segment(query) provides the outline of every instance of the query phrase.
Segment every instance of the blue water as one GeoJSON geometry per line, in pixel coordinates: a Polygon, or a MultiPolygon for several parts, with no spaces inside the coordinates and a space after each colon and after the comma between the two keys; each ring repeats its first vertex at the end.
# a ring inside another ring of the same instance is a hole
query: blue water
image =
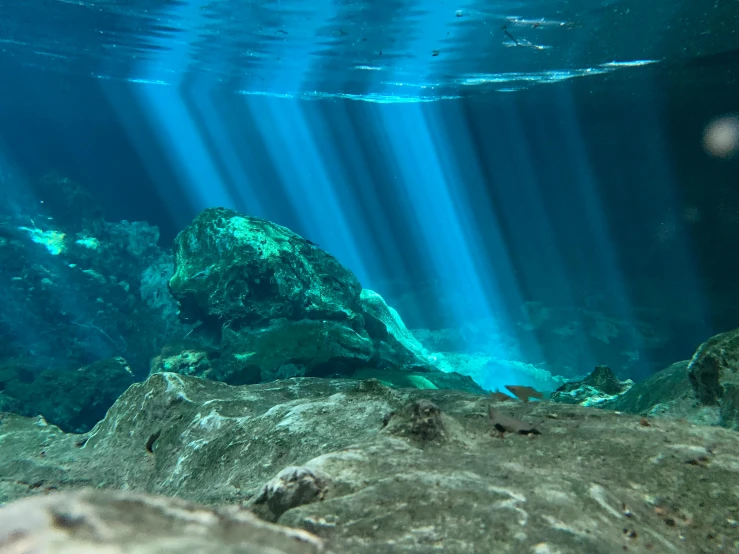
{"type": "Polygon", "coordinates": [[[428,100],[494,92],[510,92],[572,80],[584,80],[601,92],[605,83],[626,83],[645,67],[659,64],[676,71],[696,60],[707,60],[738,48],[736,7],[730,2],[641,2],[637,0],[476,2],[322,1],[161,1],[9,0],[4,2],[0,32],[1,64],[96,78],[174,85],[190,80],[205,80],[242,93],[311,98],[342,97],[383,102],[428,100]]]}
{"type": "MultiPolygon", "coordinates": [[[[0,211],[31,226],[47,199],[33,183],[52,170],[75,181],[92,194],[110,221],[145,221],[159,228],[162,250],[203,209],[220,205],[286,225],[333,254],[368,287],[381,292],[414,330],[456,329],[466,348],[576,376],[587,373],[595,364],[610,363],[621,377],[640,379],[688,356],[711,334],[739,325],[735,251],[739,246],[739,191],[736,185],[737,158],[712,156],[701,143],[710,122],[739,111],[739,17],[735,3],[600,1],[459,2],[337,1],[161,1],[7,0],[0,5],[0,177],[5,201],[0,211]]],[[[3,323],[13,330],[13,353],[21,352],[38,324],[6,282],[0,290],[15,306],[3,323]]],[[[119,329],[89,326],[97,298],[79,298],[94,343],[84,359],[120,354],[119,329]]]]}

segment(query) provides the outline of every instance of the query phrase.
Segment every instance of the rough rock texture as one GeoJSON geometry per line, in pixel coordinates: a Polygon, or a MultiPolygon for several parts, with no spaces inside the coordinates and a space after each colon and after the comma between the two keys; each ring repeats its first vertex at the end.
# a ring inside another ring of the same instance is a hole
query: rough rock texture
{"type": "Polygon", "coordinates": [[[605,403],[604,407],[628,412],[675,418],[683,418],[694,423],[722,426],[739,431],[739,329],[714,336],[699,347],[690,361],[679,362],[655,374],[645,381],[636,385],[617,399],[605,403]]]}
{"type": "Polygon", "coordinates": [[[182,316],[198,320],[211,318],[249,324],[260,324],[276,319],[325,319],[348,322],[357,317],[358,303],[361,287],[355,276],[329,254],[286,228],[262,219],[241,215],[225,208],[212,208],[204,211],[175,238],[176,270],[169,283],[173,296],[180,302],[182,316]]]}
{"type": "Polygon", "coordinates": [[[184,375],[197,376],[207,378],[212,378],[211,374],[213,370],[214,363],[220,358],[220,352],[214,348],[209,348],[196,341],[183,340],[170,343],[164,346],[158,355],[152,358],[150,362],[150,374],[166,372],[178,373],[184,375]]]}
{"type": "Polygon", "coordinates": [[[739,430],[739,328],[713,337],[700,346],[693,357],[688,368],[689,378],[698,400],[705,405],[719,406],[719,423],[723,426],[739,430]]]}
{"type": "Polygon", "coordinates": [[[71,493],[57,493],[20,500],[0,509],[0,553],[52,552],[56,554],[156,554],[163,553],[192,554],[316,554],[323,551],[321,540],[303,531],[289,529],[262,521],[249,512],[234,506],[215,510],[173,498],[159,497],[127,491],[100,491],[88,489],[71,493]]]}
{"type": "MultiPolygon", "coordinates": [[[[220,359],[198,375],[233,384],[245,384],[296,376],[349,375],[360,367],[389,368],[409,371],[434,369],[420,344],[406,329],[397,313],[386,305],[382,297],[371,291],[363,291],[355,276],[333,257],[302,237],[279,225],[222,208],[203,211],[175,240],[176,268],[168,286],[179,303],[183,319],[203,323],[199,336],[217,335],[220,359]]],[[[166,369],[155,365],[152,372],[166,369]]]]}
{"type": "Polygon", "coordinates": [[[648,379],[635,385],[627,391],[610,401],[605,402],[600,406],[605,408],[625,412],[650,416],[683,419],[695,424],[710,425],[717,425],[719,421],[719,406],[706,406],[700,404],[691,385],[688,374],[689,361],[683,361],[674,364],[656,373],[648,379]]]}
{"type": "Polygon", "coordinates": [[[619,381],[608,366],[601,365],[596,367],[591,374],[581,380],[568,382],[560,386],[551,396],[551,401],[572,404],[579,404],[585,406],[594,406],[611,401],[631,388],[634,384],[632,380],[619,381]]]}
{"type": "Polygon", "coordinates": [[[373,380],[361,381],[306,378],[239,387],[166,373],[130,387],[95,428],[87,435],[67,435],[52,426],[15,415],[0,415],[0,501],[50,490],[86,486],[128,489],[177,496],[209,505],[236,504],[248,506],[266,519],[308,531],[324,539],[327,553],[419,552],[576,553],[644,552],[704,553],[735,552],[739,545],[739,434],[723,428],[697,426],[681,421],[652,419],[646,425],[636,416],[549,402],[493,404],[497,413],[536,427],[542,435],[525,436],[494,431],[487,411],[492,402],[483,396],[453,391],[390,389],[373,380]]]}
{"type": "Polygon", "coordinates": [[[46,420],[64,430],[79,433],[88,431],[105,416],[108,409],[134,381],[133,373],[125,359],[117,357],[102,360],[81,368],[75,371],[45,370],[36,375],[19,367],[7,364],[0,369],[0,388],[6,397],[16,402],[6,410],[0,404],[0,411],[11,411],[28,416],[42,415],[46,420]]]}
{"type": "Polygon", "coordinates": [[[620,394],[632,386],[634,383],[629,381],[625,382],[619,381],[609,367],[604,365],[600,365],[595,368],[592,373],[583,380],[582,383],[596,388],[605,394],[614,395],[620,394]]]}

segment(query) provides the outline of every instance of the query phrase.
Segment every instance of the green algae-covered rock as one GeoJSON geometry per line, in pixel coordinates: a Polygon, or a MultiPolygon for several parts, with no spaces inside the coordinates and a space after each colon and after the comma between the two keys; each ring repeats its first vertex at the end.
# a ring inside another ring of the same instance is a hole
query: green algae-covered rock
{"type": "Polygon", "coordinates": [[[706,406],[718,406],[720,411],[719,424],[727,428],[739,429],[739,361],[739,328],[712,337],[700,346],[691,360],[688,369],[689,379],[698,400],[706,406]]]}
{"type": "Polygon", "coordinates": [[[719,404],[724,392],[724,386],[728,383],[739,384],[739,329],[719,334],[709,339],[699,347],[690,362],[688,370],[691,383],[699,400],[704,404],[713,405],[719,404]]]}
{"type": "MultiPolygon", "coordinates": [[[[355,276],[332,256],[290,230],[270,222],[221,208],[205,210],[175,240],[176,270],[169,284],[173,296],[179,301],[183,319],[203,321],[203,328],[217,335],[220,356],[202,370],[188,373],[234,384],[243,384],[299,376],[351,375],[358,368],[376,368],[407,371],[431,371],[436,369],[429,361],[424,349],[406,328],[397,312],[388,306],[379,294],[362,288],[355,276]]],[[[178,370],[163,363],[152,367],[152,372],[178,370]]]]}
{"type": "Polygon", "coordinates": [[[235,384],[244,384],[252,381],[241,376],[253,374],[252,369],[258,368],[262,380],[269,380],[301,376],[321,376],[336,373],[350,373],[355,367],[369,365],[373,354],[373,345],[366,333],[362,335],[336,322],[325,320],[309,320],[293,321],[279,318],[266,328],[238,330],[224,329],[222,344],[226,357],[232,356],[234,363],[226,367],[222,361],[216,376],[217,380],[235,384]]]}
{"type": "Polygon", "coordinates": [[[261,323],[277,318],[350,320],[356,317],[361,287],[355,276],[332,256],[286,228],[262,219],[243,215],[223,207],[204,210],[175,240],[175,272],[169,283],[172,294],[180,303],[182,317],[194,319],[216,319],[250,324],[261,323]]]}
{"type": "Polygon", "coordinates": [[[634,384],[632,380],[619,381],[608,366],[601,365],[596,367],[593,372],[584,379],[563,384],[551,396],[551,401],[569,404],[579,404],[585,406],[596,406],[607,403],[625,392],[634,384]]]}
{"type": "Polygon", "coordinates": [[[626,392],[606,404],[607,408],[630,413],[646,414],[655,407],[680,400],[687,400],[689,404],[697,403],[688,379],[688,361],[683,361],[675,363],[651,376],[646,380],[636,384],[626,392]]]}

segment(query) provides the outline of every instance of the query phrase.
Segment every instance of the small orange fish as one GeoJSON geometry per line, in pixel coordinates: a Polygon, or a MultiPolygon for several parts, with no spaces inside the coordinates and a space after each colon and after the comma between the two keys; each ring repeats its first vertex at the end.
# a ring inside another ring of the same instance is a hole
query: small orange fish
{"type": "Polygon", "coordinates": [[[495,392],[490,392],[490,397],[492,400],[501,402],[504,401],[516,401],[516,399],[502,392],[496,390],[495,392]]]}
{"type": "Polygon", "coordinates": [[[505,388],[507,389],[523,402],[528,404],[529,398],[534,398],[540,400],[544,398],[543,394],[531,387],[526,386],[506,385],[505,388]]]}

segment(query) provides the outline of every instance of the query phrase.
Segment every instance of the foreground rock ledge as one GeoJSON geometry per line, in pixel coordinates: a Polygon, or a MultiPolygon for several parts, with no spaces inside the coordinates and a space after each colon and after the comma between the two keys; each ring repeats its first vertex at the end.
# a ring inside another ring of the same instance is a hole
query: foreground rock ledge
{"type": "Polygon", "coordinates": [[[537,427],[542,435],[526,436],[493,432],[487,412],[490,399],[458,391],[389,389],[378,382],[307,378],[239,387],[166,373],[130,387],[109,411],[105,419],[86,435],[65,434],[44,422],[8,414],[0,416],[0,499],[5,501],[50,490],[71,489],[88,486],[174,496],[214,507],[226,505],[248,507],[264,520],[310,532],[323,540],[326,553],[415,552],[578,553],[645,552],[705,553],[736,552],[739,545],[739,434],[724,428],[695,426],[681,420],[655,420],[573,405],[496,403],[493,407],[537,427]]]}
{"type": "Polygon", "coordinates": [[[234,506],[213,510],[177,499],[153,496],[127,491],[98,491],[89,489],[78,492],[60,493],[23,499],[0,509],[0,552],[74,554],[120,553],[149,554],[171,553],[186,554],[316,554],[323,551],[321,540],[303,531],[289,529],[261,521],[249,512],[234,506]]]}

